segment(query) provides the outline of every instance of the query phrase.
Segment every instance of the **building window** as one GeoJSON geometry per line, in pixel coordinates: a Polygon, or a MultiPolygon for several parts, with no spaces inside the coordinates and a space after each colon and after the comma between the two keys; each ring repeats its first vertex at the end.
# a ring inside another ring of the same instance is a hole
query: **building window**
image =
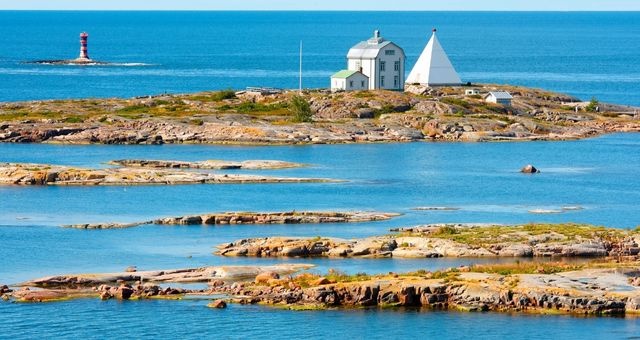
{"type": "Polygon", "coordinates": [[[365,86],[365,81],[363,81],[365,80],[361,81],[361,88],[364,88],[365,86]]]}
{"type": "Polygon", "coordinates": [[[352,88],[354,87],[354,82],[353,81],[349,81],[349,85],[351,89],[352,88]]]}
{"type": "Polygon", "coordinates": [[[394,71],[400,71],[400,61],[395,61],[394,64],[394,71]]]}
{"type": "Polygon", "coordinates": [[[380,86],[383,87],[385,86],[385,78],[386,77],[382,76],[380,78],[380,86]]]}
{"type": "Polygon", "coordinates": [[[381,61],[380,64],[380,71],[385,71],[386,69],[386,63],[385,61],[381,61]]]}
{"type": "Polygon", "coordinates": [[[398,85],[399,81],[399,76],[394,76],[394,88],[397,88],[399,84],[398,85]]]}
{"type": "Polygon", "coordinates": [[[386,50],[385,53],[385,55],[391,56],[395,55],[395,50],[386,50]]]}

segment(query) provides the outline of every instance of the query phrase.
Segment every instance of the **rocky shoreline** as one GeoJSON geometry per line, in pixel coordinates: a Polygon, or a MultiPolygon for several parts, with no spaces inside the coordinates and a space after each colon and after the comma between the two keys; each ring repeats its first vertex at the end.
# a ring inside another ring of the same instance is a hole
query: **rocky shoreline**
{"type": "Polygon", "coordinates": [[[0,103],[0,142],[18,143],[123,144],[202,143],[227,144],[318,144],[429,141],[520,141],[577,139],[615,132],[640,132],[639,108],[599,103],[597,112],[586,103],[572,97],[542,90],[502,85],[477,84],[473,87],[483,92],[499,90],[509,91],[514,97],[513,104],[508,106],[487,103],[479,96],[468,96],[464,94],[465,87],[450,87],[418,89],[417,93],[382,91],[331,93],[319,90],[304,92],[303,97],[311,106],[312,122],[299,123],[291,120],[290,102],[294,92],[263,95],[259,93],[227,91],[121,99],[99,99],[0,103]]]}
{"type": "Polygon", "coordinates": [[[242,304],[258,304],[295,310],[312,310],[338,308],[397,308],[401,307],[474,312],[484,311],[607,316],[640,315],[640,264],[635,261],[618,263],[592,263],[588,265],[574,266],[561,263],[497,265],[464,267],[436,272],[421,271],[402,274],[368,275],[364,274],[348,275],[333,271],[324,276],[308,273],[292,276],[288,274],[313,267],[308,265],[284,265],[265,267],[226,267],[132,273],[70,275],[49,277],[27,282],[14,289],[7,286],[0,287],[0,294],[3,300],[22,302],[51,302],[90,297],[106,300],[110,299],[129,300],[164,298],[179,300],[187,296],[215,300],[208,307],[225,308],[227,302],[242,304]],[[182,282],[208,282],[208,288],[194,289],[163,287],[157,283],[177,283],[182,282]]]}
{"type": "Polygon", "coordinates": [[[349,223],[366,222],[387,220],[400,215],[400,214],[376,212],[326,212],[304,211],[291,211],[289,212],[274,212],[270,213],[248,212],[234,212],[218,213],[172,217],[162,218],[149,221],[133,223],[104,223],[84,224],[62,225],[66,228],[85,229],[114,229],[135,227],[149,224],[166,225],[228,225],[251,224],[311,224],[334,223],[349,223]]]}
{"type": "Polygon", "coordinates": [[[275,237],[243,239],[219,245],[215,254],[225,256],[271,257],[386,258],[485,257],[595,257],[638,256],[640,252],[640,232],[584,225],[564,224],[547,225],[537,224],[508,226],[447,224],[432,225],[394,229],[398,234],[351,240],[318,237],[310,238],[275,237]]]}
{"type": "Polygon", "coordinates": [[[210,184],[232,184],[255,183],[321,183],[340,182],[332,179],[312,178],[278,177],[254,175],[226,174],[173,170],[136,168],[121,168],[89,169],[55,165],[20,163],[0,163],[0,185],[71,185],[75,186],[94,185],[145,185],[210,184]]]}

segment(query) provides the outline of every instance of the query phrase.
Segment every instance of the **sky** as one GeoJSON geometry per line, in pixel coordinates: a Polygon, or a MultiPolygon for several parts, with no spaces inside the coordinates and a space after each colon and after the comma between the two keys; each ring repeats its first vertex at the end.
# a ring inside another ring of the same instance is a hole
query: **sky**
{"type": "Polygon", "coordinates": [[[640,11],[640,0],[512,0],[395,0],[389,1],[367,0],[219,0],[71,0],[0,0],[0,10],[404,10],[408,11],[431,10],[493,10],[518,11],[640,11]]]}

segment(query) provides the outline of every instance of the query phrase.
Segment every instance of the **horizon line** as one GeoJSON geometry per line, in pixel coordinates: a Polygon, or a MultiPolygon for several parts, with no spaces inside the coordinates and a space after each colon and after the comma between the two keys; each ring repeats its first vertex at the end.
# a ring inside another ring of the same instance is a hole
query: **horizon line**
{"type": "Polygon", "coordinates": [[[510,13],[514,12],[521,13],[593,13],[597,12],[620,13],[639,13],[640,9],[636,10],[597,10],[593,9],[571,10],[536,10],[514,9],[507,10],[491,9],[440,9],[428,10],[424,9],[414,10],[378,9],[363,10],[359,9],[107,9],[105,8],[87,9],[12,9],[0,8],[0,12],[92,12],[154,12],[394,12],[398,13],[407,12],[473,12],[496,13],[510,13]]]}

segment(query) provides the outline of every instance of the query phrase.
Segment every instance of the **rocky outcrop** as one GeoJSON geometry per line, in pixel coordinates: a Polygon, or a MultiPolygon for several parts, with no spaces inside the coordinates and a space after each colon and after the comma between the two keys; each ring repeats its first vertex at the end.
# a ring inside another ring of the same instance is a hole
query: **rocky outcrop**
{"type": "Polygon", "coordinates": [[[590,315],[619,315],[640,314],[640,269],[638,262],[612,263],[586,265],[579,269],[571,269],[571,265],[559,263],[545,263],[540,269],[533,272],[517,264],[505,268],[500,265],[464,267],[437,272],[418,271],[414,273],[377,275],[371,276],[364,274],[348,275],[330,270],[327,276],[305,273],[294,276],[282,276],[296,269],[304,269],[310,266],[300,266],[284,271],[263,267],[259,270],[251,270],[251,276],[236,277],[232,280],[210,279],[208,289],[189,289],[157,286],[152,276],[149,281],[139,278],[134,282],[122,281],[104,283],[98,280],[80,286],[69,283],[50,285],[39,288],[24,287],[14,292],[3,286],[3,299],[34,302],[59,301],[83,297],[96,297],[105,300],[109,299],[130,300],[153,298],[181,299],[184,295],[204,298],[214,295],[226,295],[224,299],[217,298],[207,307],[224,309],[227,301],[243,304],[261,304],[303,310],[345,307],[422,307],[432,309],[457,310],[472,312],[479,311],[560,313],[590,315]],[[494,272],[513,270],[517,273],[496,274],[494,272]]]}
{"type": "Polygon", "coordinates": [[[67,288],[96,287],[105,284],[109,285],[119,283],[152,282],[159,283],[163,282],[182,283],[208,282],[215,279],[233,280],[253,279],[261,273],[276,273],[281,276],[312,268],[312,265],[300,264],[282,264],[270,266],[226,266],[193,268],[169,270],[147,271],[95,274],[63,275],[51,276],[28,281],[20,285],[27,287],[56,288],[67,288]]]}
{"type": "Polygon", "coordinates": [[[163,160],[144,160],[127,159],[123,160],[118,160],[110,161],[109,164],[127,167],[156,168],[169,168],[174,169],[178,168],[187,169],[200,169],[223,170],[262,170],[281,169],[302,167],[302,164],[296,163],[272,160],[258,160],[236,161],[210,160],[194,162],[163,160]]]}
{"type": "Polygon", "coordinates": [[[425,89],[403,93],[392,91],[363,91],[332,93],[321,91],[307,91],[304,95],[314,114],[314,123],[292,123],[290,112],[286,109],[294,93],[288,92],[251,96],[234,96],[229,100],[211,93],[153,96],[125,99],[39,101],[16,103],[0,103],[0,142],[41,142],[83,144],[90,143],[113,144],[215,143],[220,144],[304,144],[429,141],[504,141],[562,140],[583,138],[605,133],[640,131],[635,108],[601,104],[606,112],[598,113],[586,112],[575,98],[540,90],[498,85],[476,85],[483,93],[496,90],[510,91],[514,97],[513,106],[507,107],[486,103],[480,96],[465,96],[463,87],[446,87],[425,89]]]}
{"type": "Polygon", "coordinates": [[[226,256],[277,257],[350,257],[373,258],[387,257],[410,258],[453,257],[594,257],[617,256],[637,256],[640,252],[640,232],[581,225],[535,225],[513,226],[469,225],[443,225],[439,224],[398,229],[393,229],[401,234],[351,240],[317,237],[313,238],[272,237],[243,239],[219,245],[216,254],[226,256]]]}
{"type": "Polygon", "coordinates": [[[229,174],[202,173],[189,171],[150,169],[120,168],[96,169],[86,169],[52,165],[20,163],[0,163],[0,185],[132,185],[169,184],[229,184],[252,183],[304,183],[335,182],[334,180],[313,178],[272,177],[268,176],[229,174]]]}
{"type": "Polygon", "coordinates": [[[537,168],[530,164],[525,166],[520,170],[520,172],[529,174],[533,174],[541,172],[537,168]]]}
{"type": "Polygon", "coordinates": [[[134,227],[148,224],[171,225],[216,225],[259,224],[311,224],[334,223],[351,223],[377,221],[387,220],[400,215],[399,214],[375,212],[333,212],[291,211],[289,212],[259,213],[255,212],[232,212],[184,216],[163,218],[150,221],[123,224],[117,223],[103,223],[85,224],[63,225],[63,227],[81,229],[113,229],[134,227]]]}
{"type": "Polygon", "coordinates": [[[207,307],[217,309],[225,309],[227,306],[226,302],[223,300],[218,300],[215,300],[207,305],[207,307]]]}
{"type": "Polygon", "coordinates": [[[269,284],[259,283],[239,286],[227,284],[211,288],[216,292],[230,294],[235,301],[242,303],[258,303],[300,309],[317,309],[341,307],[390,307],[425,307],[431,309],[449,309],[467,311],[547,312],[594,315],[614,315],[635,314],[639,313],[640,288],[630,285],[627,279],[639,276],[637,267],[616,269],[591,269],[553,274],[522,274],[504,275],[473,272],[445,272],[445,278],[434,278],[432,273],[366,277],[357,277],[320,284],[309,284],[317,280],[307,274],[288,280],[273,281],[269,284]]]}

